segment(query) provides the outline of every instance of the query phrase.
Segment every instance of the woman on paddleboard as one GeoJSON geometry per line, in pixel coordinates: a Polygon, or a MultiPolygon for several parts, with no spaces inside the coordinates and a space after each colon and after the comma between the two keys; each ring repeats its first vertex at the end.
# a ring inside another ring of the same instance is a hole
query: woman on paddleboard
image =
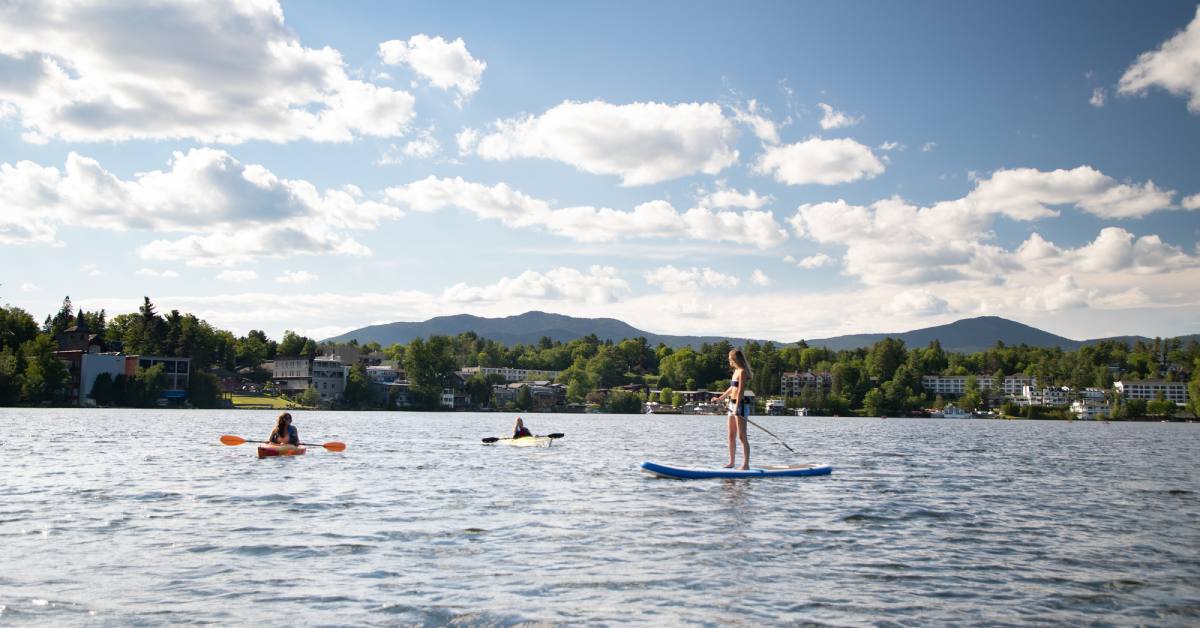
{"type": "Polygon", "coordinates": [[[529,437],[533,436],[532,432],[524,426],[523,421],[520,417],[517,417],[514,427],[512,438],[517,439],[515,438],[529,437]]]}
{"type": "Polygon", "coordinates": [[[274,444],[282,444],[300,446],[300,441],[297,429],[292,424],[292,418],[290,414],[286,412],[279,415],[276,427],[269,437],[268,442],[274,444]]]}
{"type": "Polygon", "coordinates": [[[752,376],[747,360],[740,349],[732,349],[727,356],[733,372],[730,387],[713,401],[718,402],[725,400],[729,409],[728,420],[728,440],[729,458],[725,468],[733,468],[735,463],[737,441],[740,440],[743,448],[743,463],[740,469],[749,470],[750,449],[747,433],[748,402],[744,395],[748,379],[752,376]]]}

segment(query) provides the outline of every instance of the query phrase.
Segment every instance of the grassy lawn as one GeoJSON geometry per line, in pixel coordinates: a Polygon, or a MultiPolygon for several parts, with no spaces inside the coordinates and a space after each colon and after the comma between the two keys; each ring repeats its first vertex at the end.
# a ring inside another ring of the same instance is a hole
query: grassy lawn
{"type": "Polygon", "coordinates": [[[232,395],[232,401],[235,408],[244,406],[259,407],[268,407],[274,409],[303,409],[304,407],[300,405],[283,398],[278,398],[260,394],[246,393],[238,393],[232,395]]]}

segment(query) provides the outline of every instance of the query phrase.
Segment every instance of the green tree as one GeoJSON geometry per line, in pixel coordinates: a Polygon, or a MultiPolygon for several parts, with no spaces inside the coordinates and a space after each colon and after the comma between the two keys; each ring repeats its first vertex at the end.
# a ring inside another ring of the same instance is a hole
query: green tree
{"type": "Polygon", "coordinates": [[[11,347],[2,347],[0,351],[0,406],[10,406],[16,404],[20,399],[21,390],[19,374],[19,368],[20,360],[11,347]]]}
{"type": "Polygon", "coordinates": [[[417,337],[406,347],[404,364],[406,373],[411,385],[411,396],[417,405],[432,409],[439,407],[442,390],[450,384],[458,366],[452,351],[452,345],[449,338],[444,336],[432,336],[425,340],[417,337]]]}
{"type": "Polygon", "coordinates": [[[343,393],[343,403],[348,407],[357,409],[366,407],[369,402],[370,393],[369,386],[369,378],[367,374],[365,365],[357,363],[351,366],[343,393]]]}
{"type": "Polygon", "coordinates": [[[317,407],[320,403],[321,399],[319,394],[316,389],[310,387],[304,390],[297,399],[297,402],[301,405],[307,407],[317,407]]]}
{"type": "MultiPolygon", "coordinates": [[[[680,404],[674,404],[675,391],[669,387],[660,388],[659,398],[661,403],[664,403],[672,405],[682,405],[680,404]]],[[[680,396],[681,400],[682,396],[680,396]]]]}
{"type": "Polygon", "coordinates": [[[533,401],[531,392],[529,386],[521,386],[518,391],[515,401],[515,406],[518,410],[525,411],[531,410],[533,406],[533,401]]]}
{"type": "Polygon", "coordinates": [[[605,403],[604,410],[609,413],[616,414],[639,414],[642,410],[642,401],[639,395],[621,390],[615,390],[610,393],[605,403]]]}
{"type": "Polygon", "coordinates": [[[492,393],[492,383],[485,377],[481,373],[477,372],[465,382],[466,393],[472,405],[479,407],[486,407],[491,405],[492,393]]]}
{"type": "Polygon", "coordinates": [[[43,332],[53,338],[69,327],[74,323],[74,310],[69,296],[65,296],[60,308],[53,317],[47,317],[43,332]]]}
{"type": "Polygon", "coordinates": [[[92,387],[89,397],[93,399],[98,406],[105,407],[114,405],[115,400],[114,395],[114,387],[113,376],[107,372],[103,372],[98,375],[94,381],[92,387]]]}
{"type": "Polygon", "coordinates": [[[34,339],[26,342],[22,347],[25,364],[25,368],[20,380],[21,396],[27,401],[33,403],[65,403],[67,384],[69,380],[69,373],[66,366],[55,356],[56,344],[50,335],[44,333],[39,335],[34,339]]]}
{"type": "Polygon", "coordinates": [[[11,307],[0,307],[0,349],[9,348],[15,354],[23,344],[35,338],[39,332],[38,325],[32,316],[22,308],[11,307]]]}
{"type": "Polygon", "coordinates": [[[888,337],[874,344],[871,349],[866,362],[868,373],[882,382],[891,380],[896,369],[904,363],[907,357],[903,342],[897,339],[888,337]]]}
{"type": "Polygon", "coordinates": [[[194,406],[199,408],[210,409],[220,408],[222,404],[222,394],[219,378],[210,373],[201,371],[192,373],[189,378],[188,395],[189,402],[194,406]]]}

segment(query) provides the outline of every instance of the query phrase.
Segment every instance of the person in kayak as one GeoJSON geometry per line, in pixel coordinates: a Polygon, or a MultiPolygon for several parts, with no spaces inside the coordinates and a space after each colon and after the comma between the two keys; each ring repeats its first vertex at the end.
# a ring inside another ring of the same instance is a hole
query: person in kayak
{"type": "Polygon", "coordinates": [[[517,439],[515,438],[529,437],[533,436],[532,432],[524,426],[523,421],[520,417],[517,417],[514,427],[512,438],[517,439]]]}
{"type": "Polygon", "coordinates": [[[725,468],[732,468],[735,464],[737,440],[740,440],[743,450],[743,463],[740,469],[749,470],[750,450],[747,433],[747,417],[749,413],[748,402],[744,395],[748,379],[752,376],[747,360],[740,349],[732,349],[728,355],[729,364],[733,371],[731,383],[727,390],[713,400],[715,402],[726,401],[728,408],[728,444],[729,458],[725,468]]]}
{"type": "Polygon", "coordinates": [[[300,444],[297,428],[292,425],[292,416],[286,412],[279,415],[276,426],[267,441],[272,444],[281,444],[299,446],[300,444]]]}

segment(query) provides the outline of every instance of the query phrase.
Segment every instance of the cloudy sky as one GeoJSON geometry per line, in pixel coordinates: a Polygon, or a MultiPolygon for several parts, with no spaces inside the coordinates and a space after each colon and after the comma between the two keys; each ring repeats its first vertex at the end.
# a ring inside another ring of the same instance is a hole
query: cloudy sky
{"type": "Polygon", "coordinates": [[[745,335],[784,341],[858,332],[906,330],[978,315],[1002,315],[1076,339],[1115,334],[1175,335],[1200,332],[1200,12],[1191,2],[821,3],[460,3],[198,2],[17,2],[0,5],[0,300],[44,317],[67,295],[84,308],[131,312],[146,294],[164,310],[190,311],[239,334],[258,327],[277,337],[287,328],[322,337],[368,324],[460,313],[496,316],[536,310],[621,319],[655,333],[745,335]]]}

